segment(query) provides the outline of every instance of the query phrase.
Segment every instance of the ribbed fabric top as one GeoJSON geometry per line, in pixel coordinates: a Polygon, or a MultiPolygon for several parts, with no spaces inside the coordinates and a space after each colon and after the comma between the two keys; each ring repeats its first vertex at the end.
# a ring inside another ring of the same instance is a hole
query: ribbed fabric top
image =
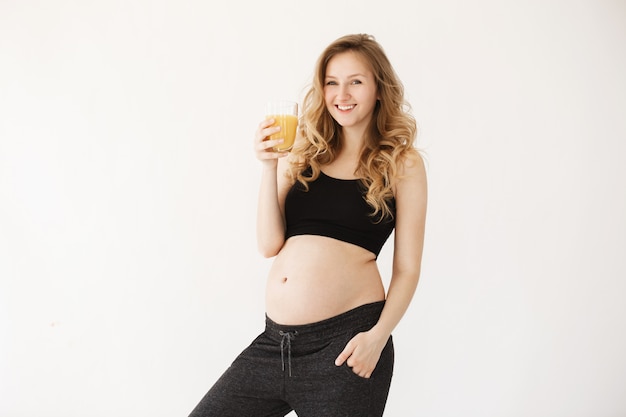
{"type": "MultiPolygon", "coordinates": [[[[310,189],[306,192],[301,183],[296,182],[288,192],[285,203],[286,229],[286,239],[298,235],[319,235],[333,238],[363,247],[378,256],[382,248],[395,226],[395,218],[384,219],[378,222],[379,216],[371,217],[372,209],[364,199],[365,189],[359,180],[344,180],[331,177],[321,172],[319,177],[315,181],[308,183],[310,189]]],[[[395,206],[392,200],[392,211],[395,216],[395,206]]]]}

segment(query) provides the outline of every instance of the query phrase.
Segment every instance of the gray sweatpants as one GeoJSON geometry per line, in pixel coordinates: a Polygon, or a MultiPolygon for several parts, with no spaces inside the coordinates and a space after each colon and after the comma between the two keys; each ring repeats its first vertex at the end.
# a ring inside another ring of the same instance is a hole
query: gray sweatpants
{"type": "Polygon", "coordinates": [[[338,368],[334,362],[349,340],[358,333],[369,330],[378,322],[385,301],[364,305],[332,318],[311,324],[294,326],[279,325],[266,317],[266,329],[241,353],[190,414],[190,417],[281,417],[294,410],[299,417],[381,417],[386,403],[393,371],[394,351],[391,336],[370,379],[360,378],[345,363],[338,368]]]}

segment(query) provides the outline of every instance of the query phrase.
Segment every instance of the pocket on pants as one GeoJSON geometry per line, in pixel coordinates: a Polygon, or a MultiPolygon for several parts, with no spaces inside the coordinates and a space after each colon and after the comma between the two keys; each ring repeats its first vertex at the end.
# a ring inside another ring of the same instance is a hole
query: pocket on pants
{"type": "Polygon", "coordinates": [[[333,364],[334,368],[339,368],[340,373],[343,378],[347,378],[348,381],[354,382],[362,384],[366,384],[370,382],[374,376],[374,371],[369,378],[365,378],[355,373],[352,368],[348,364],[348,360],[344,361],[342,365],[338,367],[334,364],[334,361],[338,355],[342,352],[348,343],[357,335],[363,332],[368,330],[366,329],[358,329],[348,333],[342,337],[337,338],[336,354],[334,355],[333,364]]]}

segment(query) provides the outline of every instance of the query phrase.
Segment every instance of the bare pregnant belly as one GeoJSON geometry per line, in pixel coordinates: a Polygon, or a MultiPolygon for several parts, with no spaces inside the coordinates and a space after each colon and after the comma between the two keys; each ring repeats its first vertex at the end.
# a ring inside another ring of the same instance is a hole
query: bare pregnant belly
{"type": "Polygon", "coordinates": [[[385,292],[375,260],[375,255],[361,247],[330,238],[320,236],[304,235],[290,238],[275,259],[268,277],[266,291],[266,311],[269,317],[277,323],[294,325],[312,323],[332,317],[364,304],[385,300],[385,292]]]}

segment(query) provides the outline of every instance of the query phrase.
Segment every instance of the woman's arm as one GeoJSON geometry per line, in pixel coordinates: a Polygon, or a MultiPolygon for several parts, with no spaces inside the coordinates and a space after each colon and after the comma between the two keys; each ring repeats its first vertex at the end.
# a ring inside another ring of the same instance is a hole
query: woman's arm
{"type": "Polygon", "coordinates": [[[395,193],[397,210],[392,277],[388,290],[385,306],[375,330],[388,337],[399,322],[409,306],[416,289],[420,275],[424,239],[427,202],[427,183],[423,159],[417,154],[417,159],[411,159],[405,164],[403,178],[397,184],[395,193]]]}
{"type": "Polygon", "coordinates": [[[283,140],[265,140],[266,137],[279,131],[280,127],[270,127],[273,120],[264,120],[258,127],[255,137],[255,150],[257,158],[262,162],[262,169],[257,210],[257,243],[259,252],[265,257],[272,257],[278,254],[284,243],[285,228],[284,211],[284,200],[289,187],[288,182],[284,174],[288,164],[285,157],[287,152],[274,152],[271,148],[283,140]]]}
{"type": "Polygon", "coordinates": [[[423,160],[416,151],[415,157],[405,161],[401,178],[395,186],[396,212],[396,221],[392,277],[389,287],[384,308],[378,322],[370,331],[359,334],[352,339],[336,360],[336,364],[340,365],[346,360],[354,372],[365,378],[370,378],[390,335],[406,311],[413,297],[419,280],[423,247],[427,198],[427,182],[423,160]]]}

